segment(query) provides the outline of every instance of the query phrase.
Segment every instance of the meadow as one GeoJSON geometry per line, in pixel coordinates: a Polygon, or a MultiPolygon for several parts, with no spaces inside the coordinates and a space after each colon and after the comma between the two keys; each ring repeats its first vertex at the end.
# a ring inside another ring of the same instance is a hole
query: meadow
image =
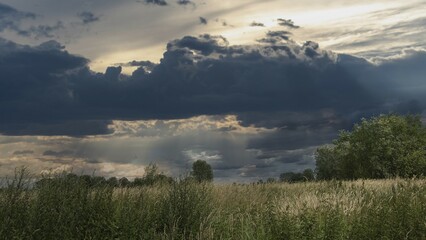
{"type": "Polygon", "coordinates": [[[26,177],[19,175],[13,179],[8,180],[5,187],[0,190],[0,239],[7,239],[399,239],[426,239],[426,179],[404,179],[308,182],[303,183],[227,184],[199,183],[183,180],[167,184],[129,188],[122,188],[103,186],[87,186],[82,181],[58,177],[54,181],[34,187],[26,177]]]}

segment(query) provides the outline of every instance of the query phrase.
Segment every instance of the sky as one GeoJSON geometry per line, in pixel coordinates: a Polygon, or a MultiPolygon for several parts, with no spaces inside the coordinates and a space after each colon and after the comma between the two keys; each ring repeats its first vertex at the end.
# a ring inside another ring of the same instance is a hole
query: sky
{"type": "Polygon", "coordinates": [[[249,182],[270,177],[278,177],[280,173],[315,168],[315,151],[319,146],[332,143],[341,130],[350,130],[360,119],[388,113],[418,114],[425,120],[426,94],[426,1],[414,0],[401,1],[391,0],[319,0],[315,1],[255,0],[226,1],[222,0],[79,0],[67,1],[45,0],[0,0],[0,176],[10,175],[16,167],[26,166],[36,174],[64,170],[80,173],[133,178],[144,175],[144,167],[153,162],[166,174],[177,177],[189,172],[194,161],[203,159],[212,165],[216,182],[249,182]]]}

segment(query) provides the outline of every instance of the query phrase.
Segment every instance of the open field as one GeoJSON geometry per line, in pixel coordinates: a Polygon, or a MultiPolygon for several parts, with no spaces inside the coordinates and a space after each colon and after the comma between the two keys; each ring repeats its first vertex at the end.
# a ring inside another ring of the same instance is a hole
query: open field
{"type": "Polygon", "coordinates": [[[395,180],[371,180],[348,182],[333,181],[290,184],[282,183],[242,185],[231,184],[227,185],[199,184],[187,181],[182,181],[169,185],[135,188],[87,187],[79,182],[64,180],[29,190],[16,182],[10,187],[0,191],[0,239],[426,239],[426,180],[395,180]]]}

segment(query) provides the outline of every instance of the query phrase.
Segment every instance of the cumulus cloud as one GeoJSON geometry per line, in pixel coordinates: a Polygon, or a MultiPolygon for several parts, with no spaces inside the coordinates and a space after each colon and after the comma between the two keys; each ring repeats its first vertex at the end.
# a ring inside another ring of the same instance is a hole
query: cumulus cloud
{"type": "MultiPolygon", "coordinates": [[[[348,126],[362,116],[387,111],[423,108],[425,99],[418,87],[423,82],[418,78],[425,53],[418,52],[377,65],[356,57],[336,54],[321,49],[317,43],[309,41],[301,45],[291,40],[287,31],[270,31],[260,44],[248,45],[230,45],[224,37],[205,34],[197,37],[189,36],[170,41],[159,65],[146,61],[135,61],[121,65],[139,67],[131,76],[121,74],[121,67],[110,67],[103,73],[94,73],[87,67],[88,59],[68,53],[59,43],[52,41],[33,47],[20,45],[6,40],[0,40],[1,55],[0,79],[0,133],[8,135],[61,135],[80,136],[112,133],[111,125],[113,120],[168,119],[179,119],[202,115],[237,115],[245,126],[254,125],[260,127],[293,129],[302,131],[307,126],[317,126],[330,127],[334,130],[348,126]],[[378,94],[376,84],[388,81],[378,94]],[[407,81],[402,84],[397,79],[404,76],[407,81]],[[400,89],[403,84],[416,88],[400,89]],[[398,93],[398,98],[392,99],[392,93],[398,93]],[[301,123],[301,117],[308,119],[307,123],[301,123]]],[[[325,142],[320,139],[308,145],[325,142]]],[[[282,130],[282,135],[289,134],[288,130],[282,130]]]]}
{"type": "Polygon", "coordinates": [[[1,60],[0,73],[1,77],[0,84],[0,106],[1,110],[0,132],[7,135],[79,135],[107,133],[107,127],[108,121],[98,121],[85,118],[81,119],[76,114],[78,101],[73,94],[72,83],[67,80],[67,71],[72,71],[86,66],[88,59],[72,55],[64,51],[62,45],[55,41],[46,42],[36,47],[22,46],[0,38],[1,60]]]}

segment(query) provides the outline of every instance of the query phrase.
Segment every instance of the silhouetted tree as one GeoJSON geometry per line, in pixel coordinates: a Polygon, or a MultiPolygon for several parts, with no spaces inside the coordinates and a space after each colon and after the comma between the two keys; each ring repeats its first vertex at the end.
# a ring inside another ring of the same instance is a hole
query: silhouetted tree
{"type": "Polygon", "coordinates": [[[104,186],[106,185],[106,181],[105,177],[101,176],[93,176],[92,179],[92,185],[95,186],[104,186]]]}
{"type": "Polygon", "coordinates": [[[305,169],[302,174],[304,178],[305,181],[314,181],[315,179],[314,171],[311,169],[305,169]]]}
{"type": "Polygon", "coordinates": [[[132,183],[131,185],[137,187],[145,185],[145,183],[146,183],[144,178],[135,178],[132,183]]]}
{"type": "Polygon", "coordinates": [[[117,178],[115,177],[110,177],[106,182],[108,186],[113,187],[118,187],[119,184],[117,178]]]}
{"type": "Polygon", "coordinates": [[[129,187],[130,185],[130,181],[125,177],[123,177],[119,179],[119,186],[122,187],[129,187]]]}
{"type": "Polygon", "coordinates": [[[80,181],[88,187],[91,187],[93,184],[93,180],[91,176],[89,175],[82,175],[80,176],[79,177],[80,181]]]}
{"type": "Polygon", "coordinates": [[[304,181],[304,178],[302,173],[289,172],[285,172],[280,175],[280,181],[285,182],[292,183],[296,182],[300,182],[304,181]]]}
{"type": "Polygon", "coordinates": [[[200,160],[198,160],[194,162],[192,168],[192,175],[195,179],[195,180],[199,182],[208,181],[212,181],[213,179],[213,172],[211,167],[206,161],[200,160]]]}
{"type": "Polygon", "coordinates": [[[268,178],[266,182],[269,183],[275,183],[276,181],[276,179],[271,177],[269,178],[268,178]]]}

